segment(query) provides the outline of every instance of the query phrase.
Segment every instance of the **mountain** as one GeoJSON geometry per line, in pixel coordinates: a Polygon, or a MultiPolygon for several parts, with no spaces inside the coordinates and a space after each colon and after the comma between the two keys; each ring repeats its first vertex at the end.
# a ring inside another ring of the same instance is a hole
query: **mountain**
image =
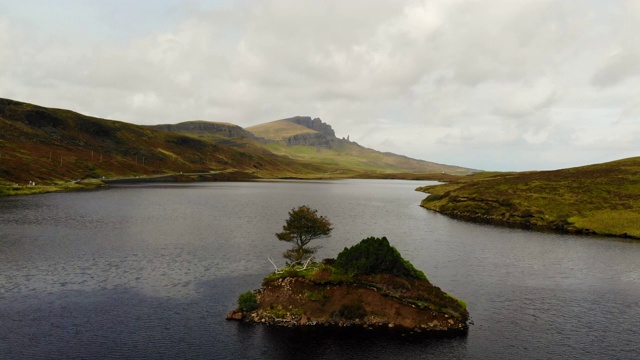
{"type": "Polygon", "coordinates": [[[337,139],[331,126],[318,119],[298,117],[273,122],[246,129],[233,124],[203,121],[190,121],[177,124],[143,126],[83,115],[69,110],[49,108],[8,99],[0,99],[0,188],[0,193],[17,193],[5,189],[33,183],[53,185],[66,184],[79,179],[111,179],[121,177],[133,178],[176,174],[185,179],[193,179],[193,172],[210,179],[210,174],[225,172],[224,178],[284,178],[288,177],[307,178],[321,178],[382,176],[407,177],[405,173],[418,174],[447,172],[453,174],[470,173],[470,169],[442,165],[368,149],[346,139],[337,139]]]}
{"type": "Polygon", "coordinates": [[[387,152],[381,152],[364,147],[345,138],[337,138],[334,131],[330,125],[317,118],[298,116],[270,122],[250,127],[246,129],[258,137],[270,140],[265,146],[273,153],[286,156],[307,162],[315,162],[319,164],[335,167],[339,169],[355,171],[362,173],[442,173],[462,175],[475,172],[471,169],[441,164],[422,160],[413,159],[408,157],[387,152]]]}
{"type": "Polygon", "coordinates": [[[418,189],[431,194],[421,203],[423,207],[457,218],[480,222],[544,230],[555,230],[564,232],[640,238],[640,156],[601,164],[551,171],[516,173],[483,173],[460,178],[447,184],[420,188],[418,189]]]}
{"type": "MultiPolygon", "coordinates": [[[[24,184],[30,182],[53,184],[77,179],[179,173],[209,172],[234,170],[249,173],[259,172],[265,176],[309,176],[328,171],[323,167],[278,156],[263,149],[250,146],[232,146],[184,135],[126,123],[87,116],[68,110],[48,108],[7,99],[0,99],[0,182],[24,184]]],[[[253,136],[240,128],[219,125],[228,130],[224,138],[242,140],[243,133],[249,140],[253,136]]],[[[207,129],[216,125],[192,123],[196,127],[207,129]]]]}

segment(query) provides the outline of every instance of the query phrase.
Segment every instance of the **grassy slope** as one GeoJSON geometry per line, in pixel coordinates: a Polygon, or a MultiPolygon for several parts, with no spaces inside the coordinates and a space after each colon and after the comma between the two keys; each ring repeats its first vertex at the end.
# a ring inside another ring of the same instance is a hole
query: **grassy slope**
{"type": "MultiPolygon", "coordinates": [[[[280,162],[288,165],[290,169],[295,170],[280,174],[282,176],[290,176],[319,175],[331,170],[307,162],[303,162],[291,158],[287,156],[279,156],[268,149],[261,143],[255,140],[255,135],[240,127],[234,124],[226,123],[203,121],[188,121],[177,124],[149,126],[152,128],[181,134],[216,144],[228,146],[237,149],[266,157],[275,157],[280,162]],[[218,126],[215,128],[211,128],[207,126],[211,124],[218,126]],[[194,124],[201,124],[201,127],[195,126],[190,126],[194,124]],[[300,164],[305,164],[305,168],[300,168],[300,164]]],[[[273,172],[274,176],[278,172],[273,172]]]]}
{"type": "Polygon", "coordinates": [[[321,147],[299,145],[295,146],[287,146],[282,140],[294,135],[310,133],[316,133],[316,131],[287,120],[279,120],[251,127],[245,129],[259,137],[277,141],[265,145],[268,150],[276,154],[307,162],[315,163],[331,167],[334,174],[342,174],[350,176],[369,177],[376,173],[401,174],[412,173],[431,174],[435,173],[468,174],[473,170],[460,167],[439,164],[422,160],[418,160],[395,154],[380,152],[360,146],[355,143],[336,139],[334,147],[330,149],[321,147]]]}
{"type": "MultiPolygon", "coordinates": [[[[249,173],[251,177],[274,178],[292,177],[301,178],[377,177],[383,174],[399,178],[414,177],[418,174],[423,178],[433,176],[426,173],[458,172],[465,173],[468,169],[445,166],[364,148],[344,140],[335,139],[333,149],[308,146],[287,146],[282,142],[262,143],[256,140],[251,133],[233,124],[198,121],[184,123],[185,128],[175,130],[182,125],[159,125],[155,128],[96,118],[61,109],[53,109],[6,99],[0,99],[0,194],[20,194],[46,192],[56,189],[71,189],[79,187],[94,187],[100,185],[93,183],[69,183],[73,179],[151,176],[164,174],[230,171],[249,173]],[[24,187],[30,180],[38,183],[36,187],[24,187]]],[[[303,126],[284,120],[252,127],[265,130],[268,137],[280,138],[294,135],[318,133],[303,126]]]]}
{"type": "Polygon", "coordinates": [[[294,135],[310,133],[314,133],[318,132],[301,125],[285,120],[278,120],[245,128],[255,135],[266,139],[277,140],[283,140],[294,135]]]}
{"type": "MultiPolygon", "coordinates": [[[[316,174],[317,177],[329,177],[333,178],[348,177],[375,178],[413,178],[428,179],[440,178],[443,172],[455,174],[468,174],[472,170],[459,167],[438,164],[389,153],[383,153],[360,146],[355,143],[333,138],[331,149],[319,146],[308,146],[302,145],[288,146],[284,140],[291,136],[307,134],[317,134],[317,131],[287,120],[278,120],[244,129],[253,135],[271,141],[266,143],[258,141],[254,138],[242,137],[236,133],[235,137],[229,138],[227,129],[210,129],[189,127],[189,124],[200,123],[206,125],[207,122],[188,122],[172,125],[159,125],[154,127],[161,128],[200,139],[237,148],[249,149],[254,153],[272,153],[294,161],[312,164],[324,169],[316,174]]],[[[230,123],[229,127],[238,128],[230,123]]]]}
{"type": "Polygon", "coordinates": [[[640,238],[640,157],[606,163],[554,171],[519,173],[484,173],[462,178],[458,181],[443,185],[426,187],[418,189],[432,194],[421,203],[423,207],[456,217],[473,220],[537,228],[545,228],[578,233],[585,233],[640,238]]]}
{"type": "MultiPolygon", "coordinates": [[[[276,156],[265,151],[253,151],[249,149],[239,149],[178,134],[169,133],[127,123],[90,117],[66,110],[46,108],[29,104],[0,98],[0,184],[6,194],[18,191],[15,184],[23,185],[34,180],[39,186],[64,184],[73,179],[148,175],[183,172],[203,172],[236,170],[262,174],[266,177],[293,175],[300,176],[310,176],[326,170],[318,166],[276,156]]],[[[39,189],[31,189],[33,193],[39,189]]]]}
{"type": "Polygon", "coordinates": [[[346,173],[354,173],[361,177],[370,177],[376,174],[383,173],[393,174],[402,173],[441,173],[468,174],[470,169],[438,164],[409,158],[395,154],[383,153],[370,149],[362,147],[354,143],[340,145],[331,149],[298,145],[290,146],[280,143],[270,143],[265,146],[275,154],[281,155],[308,162],[314,162],[333,167],[339,172],[346,173]]]}

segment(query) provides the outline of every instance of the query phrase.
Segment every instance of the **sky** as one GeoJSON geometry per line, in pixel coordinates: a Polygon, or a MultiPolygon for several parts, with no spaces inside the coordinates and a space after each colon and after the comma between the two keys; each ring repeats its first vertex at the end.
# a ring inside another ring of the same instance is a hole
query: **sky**
{"type": "Polygon", "coordinates": [[[245,127],[297,115],[318,117],[332,126],[338,137],[348,137],[364,146],[436,162],[484,170],[515,171],[556,169],[609,161],[640,155],[640,1],[609,0],[509,1],[256,0],[252,1],[158,0],[0,0],[0,97],[51,107],[70,109],[88,115],[140,124],[174,123],[192,120],[230,122],[245,127]]]}

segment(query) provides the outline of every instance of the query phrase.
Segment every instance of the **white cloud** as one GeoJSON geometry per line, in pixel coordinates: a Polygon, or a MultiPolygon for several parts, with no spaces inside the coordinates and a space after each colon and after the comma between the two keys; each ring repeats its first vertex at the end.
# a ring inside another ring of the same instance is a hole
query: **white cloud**
{"type": "Polygon", "coordinates": [[[160,100],[158,96],[153,92],[145,92],[143,93],[137,93],[128,99],[128,103],[131,107],[136,108],[154,108],[160,106],[160,100]]]}
{"type": "Polygon", "coordinates": [[[346,136],[367,146],[440,162],[490,169],[520,169],[553,168],[610,160],[630,154],[639,132],[640,44],[640,2],[617,0],[609,2],[524,1],[344,1],[276,0],[210,3],[198,0],[189,2],[166,0],[151,3],[137,2],[129,15],[118,16],[126,2],[92,2],[43,15],[22,1],[10,1],[0,20],[0,96],[143,124],[174,122],[198,119],[233,122],[244,126],[295,115],[317,116],[331,124],[339,136],[346,136]],[[74,18],[75,10],[87,20],[77,24],[66,19],[74,18]]]}
{"type": "Polygon", "coordinates": [[[593,75],[592,82],[595,86],[604,87],[613,86],[631,78],[640,76],[640,40],[637,35],[640,31],[640,1],[633,0],[629,0],[617,9],[617,16],[615,24],[611,24],[613,29],[608,45],[598,67],[593,75]]]}
{"type": "Polygon", "coordinates": [[[640,96],[628,102],[623,108],[618,119],[615,123],[616,125],[625,124],[632,125],[640,123],[640,96]]]}
{"type": "Polygon", "coordinates": [[[614,85],[619,83],[630,77],[640,76],[640,53],[634,53],[623,50],[619,50],[611,54],[604,59],[603,63],[594,74],[592,82],[597,86],[605,87],[614,85]]]}
{"type": "Polygon", "coordinates": [[[5,68],[4,64],[8,61],[9,51],[9,47],[11,34],[9,25],[6,20],[0,19],[0,49],[3,50],[0,54],[0,69],[5,68]]]}
{"type": "Polygon", "coordinates": [[[496,114],[507,117],[521,117],[534,114],[539,111],[548,107],[553,103],[556,98],[557,94],[556,86],[553,82],[547,79],[541,79],[532,84],[527,84],[519,86],[513,93],[508,95],[496,110],[496,114]]]}

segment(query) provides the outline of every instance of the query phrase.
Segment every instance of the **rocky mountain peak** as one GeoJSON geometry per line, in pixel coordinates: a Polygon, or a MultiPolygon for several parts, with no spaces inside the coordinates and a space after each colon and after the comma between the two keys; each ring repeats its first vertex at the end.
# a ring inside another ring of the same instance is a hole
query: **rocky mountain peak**
{"type": "Polygon", "coordinates": [[[335,137],[335,133],[331,126],[325,123],[319,118],[314,118],[302,116],[298,116],[288,119],[290,121],[316,131],[328,137],[335,137]]]}

